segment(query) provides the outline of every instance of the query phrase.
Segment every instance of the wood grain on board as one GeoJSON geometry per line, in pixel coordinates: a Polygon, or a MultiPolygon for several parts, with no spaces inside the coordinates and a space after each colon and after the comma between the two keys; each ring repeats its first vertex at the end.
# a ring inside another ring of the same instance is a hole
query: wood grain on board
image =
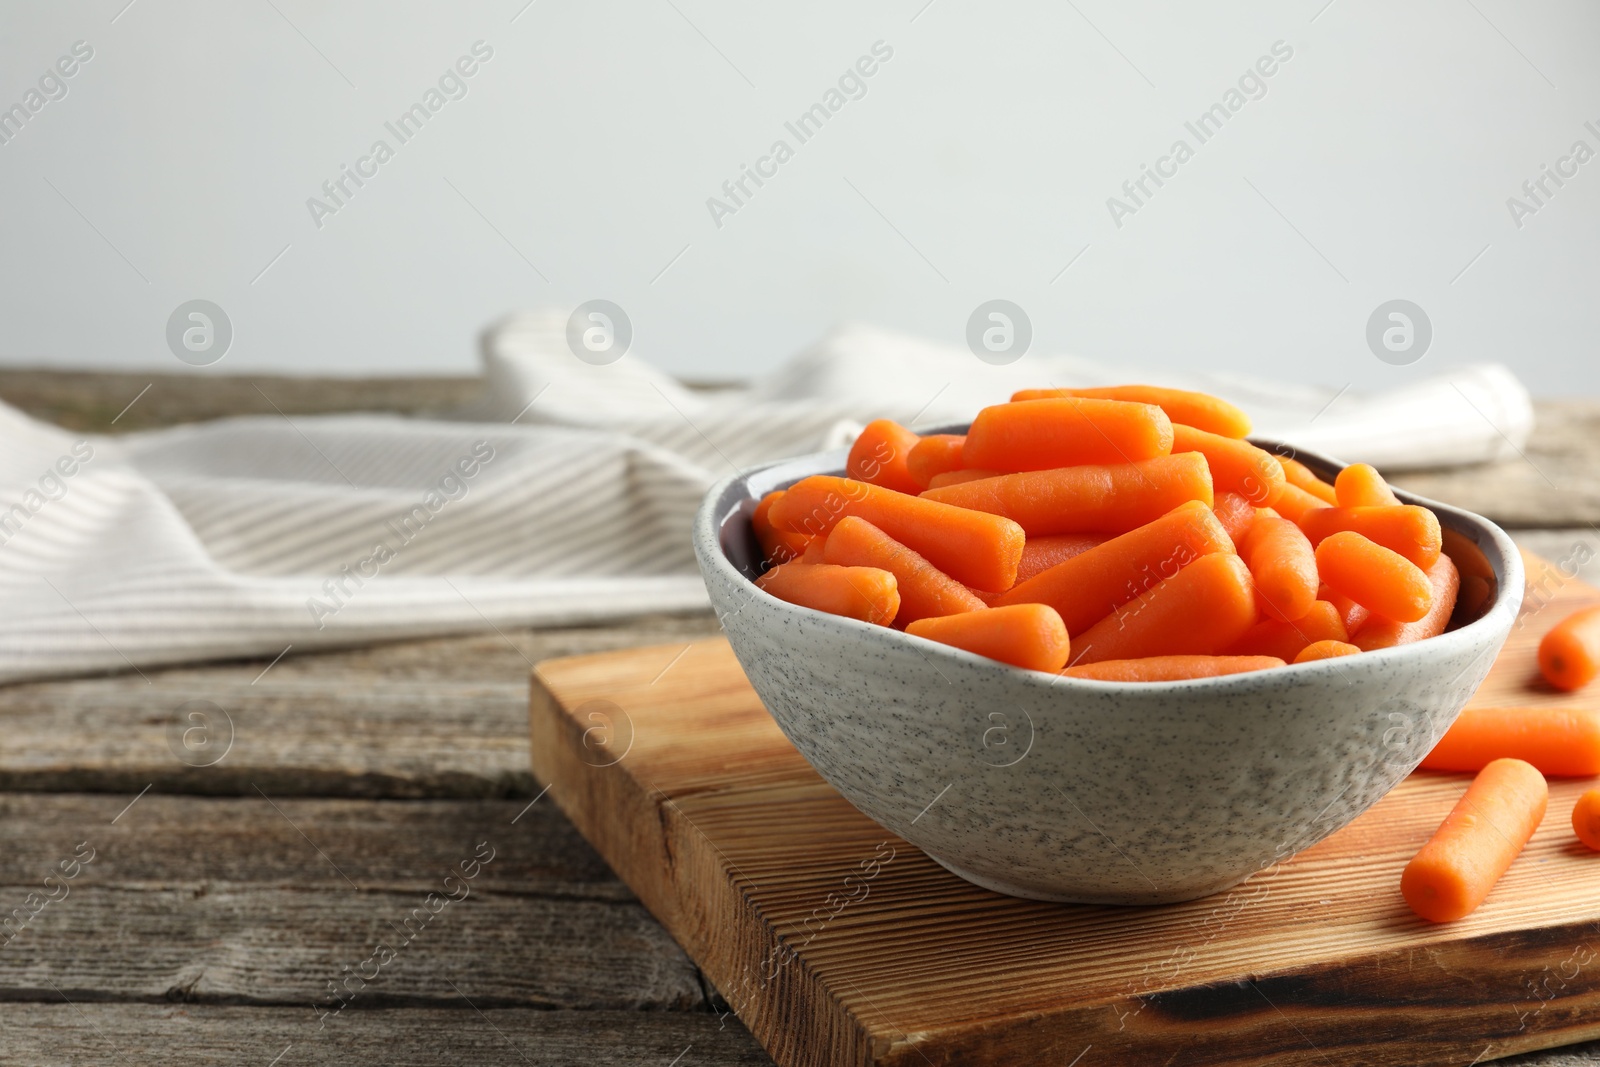
{"type": "MultiPolygon", "coordinates": [[[[532,713],[534,770],[558,803],[693,958],[780,1065],[1067,1063],[1092,1047],[1095,1063],[1276,1064],[1461,1064],[1600,1036],[1600,859],[1576,843],[1566,817],[1587,781],[1553,781],[1549,816],[1526,852],[1478,912],[1456,924],[1431,925],[1411,914],[1398,893],[1399,871],[1459,798],[1466,775],[1415,774],[1343,832],[1219,895],[1183,904],[1141,909],[1051,905],[1002,897],[965,883],[863,817],[809,768],[761,708],[724,639],[544,662],[536,671],[532,713]],[[846,875],[891,852],[865,894],[840,907],[846,875]]],[[[1534,650],[1542,632],[1575,606],[1600,602],[1600,591],[1530,561],[1533,598],[1475,703],[1555,703],[1570,699],[1535,681],[1534,650]]]]}

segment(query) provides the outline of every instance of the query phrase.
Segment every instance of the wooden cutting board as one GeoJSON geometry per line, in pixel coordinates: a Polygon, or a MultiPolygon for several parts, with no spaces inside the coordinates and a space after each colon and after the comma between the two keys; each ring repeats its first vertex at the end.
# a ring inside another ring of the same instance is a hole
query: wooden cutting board
{"type": "MultiPolygon", "coordinates": [[[[1401,869],[1462,794],[1468,776],[1417,773],[1335,836],[1219,895],[1178,905],[1132,908],[1044,904],[1005,897],[967,884],[857,812],[807,765],[766,714],[722,637],[698,642],[547,661],[535,670],[531,708],[533,769],[559,805],[700,966],[741,1019],[783,1067],[822,1065],[1425,1064],[1467,1064],[1600,1036],[1600,856],[1578,844],[1568,822],[1574,801],[1594,781],[1552,780],[1549,815],[1527,850],[1478,912],[1454,925],[1433,926],[1413,916],[1397,892],[1401,869]]],[[[1600,601],[1599,591],[1530,556],[1526,611],[1474,703],[1575,704],[1538,681],[1534,655],[1539,636],[1569,610],[1600,601]]]]}

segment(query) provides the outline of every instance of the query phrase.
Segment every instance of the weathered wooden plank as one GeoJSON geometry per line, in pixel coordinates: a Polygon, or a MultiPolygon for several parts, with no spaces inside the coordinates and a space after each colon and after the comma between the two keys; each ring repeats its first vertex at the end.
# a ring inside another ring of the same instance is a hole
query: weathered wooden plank
{"type": "Polygon", "coordinates": [[[222,795],[252,794],[257,786],[275,796],[294,794],[416,798],[533,796],[525,712],[530,665],[547,657],[696,638],[716,631],[715,619],[708,613],[643,616],[623,625],[495,632],[301,656],[292,652],[270,668],[266,660],[145,671],[87,678],[0,687],[0,725],[8,741],[0,753],[0,791],[35,791],[177,792],[222,795]],[[192,713],[206,716],[201,732],[184,733],[200,723],[192,713]]]}
{"type": "Polygon", "coordinates": [[[735,1018],[702,1013],[583,1012],[494,1009],[477,1011],[460,999],[449,1008],[347,1011],[320,1029],[310,1009],[70,1003],[57,998],[56,1003],[8,1004],[0,1013],[0,1038],[7,1062],[53,1067],[86,1063],[245,1064],[305,1067],[383,1064],[393,1067],[483,1067],[527,1064],[551,1067],[770,1067],[771,1061],[735,1018]]]}

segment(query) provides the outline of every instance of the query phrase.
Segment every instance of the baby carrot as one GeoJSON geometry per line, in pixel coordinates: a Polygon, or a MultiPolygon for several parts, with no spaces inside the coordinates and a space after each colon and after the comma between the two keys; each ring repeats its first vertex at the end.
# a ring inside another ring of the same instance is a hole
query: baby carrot
{"type": "Polygon", "coordinates": [[[923,488],[908,472],[908,457],[920,439],[918,435],[890,419],[879,419],[867,424],[857,437],[848,454],[846,473],[848,477],[904,493],[915,495],[923,488]]]}
{"type": "Polygon", "coordinates": [[[1059,672],[1068,660],[1071,640],[1057,613],[1045,605],[1023,604],[1003,607],[986,608],[961,614],[924,618],[910,623],[905,630],[908,634],[945,644],[1026,669],[1050,672],[1059,672]]]}
{"type": "Polygon", "coordinates": [[[1433,602],[1432,588],[1427,574],[1401,555],[1372,541],[1356,532],[1344,531],[1329,536],[1316,548],[1315,557],[1322,579],[1333,590],[1369,608],[1373,613],[1398,622],[1415,622],[1426,617],[1433,602]]]}
{"type": "MultiPolygon", "coordinates": [[[[1320,510],[1331,506],[1320,498],[1292,484],[1286,484],[1280,492],[1273,506],[1282,516],[1301,525],[1306,516],[1320,510]]],[[[1279,457],[1282,463],[1284,457],[1279,457]]],[[[1288,469],[1285,465],[1286,474],[1288,469]]]]}
{"type": "Polygon", "coordinates": [[[775,528],[770,519],[770,507],[785,494],[783,490],[776,490],[763,497],[758,503],[751,516],[752,529],[761,548],[764,559],[771,566],[799,558],[811,540],[806,534],[775,528]]]}
{"type": "Polygon", "coordinates": [[[1547,776],[1589,777],[1600,774],[1600,712],[1587,708],[1539,707],[1469,707],[1463,711],[1420,765],[1424,769],[1448,771],[1478,771],[1497,758],[1512,758],[1526,761],[1547,776]]]}
{"type": "Polygon", "coordinates": [[[1428,921],[1445,922],[1462,918],[1479,906],[1533,835],[1543,817],[1548,801],[1548,787],[1541,773],[1529,764],[1517,759],[1498,759],[1486,765],[1431,839],[1410,861],[1401,876],[1401,893],[1414,912],[1428,921]]]}
{"type": "Polygon", "coordinates": [[[1582,794],[1574,807],[1571,820],[1574,830],[1580,841],[1591,849],[1600,851],[1600,789],[1591,789],[1582,794]]]}
{"type": "Polygon", "coordinates": [[[1192,452],[1125,464],[1076,466],[1040,471],[1017,473],[924,491],[921,499],[1007,517],[1015,521],[1031,536],[1070,533],[1122,534],[1153,520],[1191,499],[1210,505],[1213,500],[1209,470],[1203,456],[1192,452]]]}
{"type": "Polygon", "coordinates": [[[1249,566],[1255,582],[1258,606],[1270,618],[1285,622],[1302,618],[1316,601],[1319,580],[1317,560],[1311,543],[1297,525],[1263,509],[1256,516],[1242,554],[1249,566]]]}
{"type": "Polygon", "coordinates": [[[1255,518],[1256,512],[1255,506],[1242,494],[1235,492],[1219,492],[1215,494],[1214,512],[1236,546],[1242,545],[1255,518]]]}
{"type": "Polygon", "coordinates": [[[1308,645],[1295,656],[1293,662],[1297,664],[1357,654],[1362,650],[1356,646],[1343,641],[1331,640],[1321,640],[1308,645]]]}
{"type": "Polygon", "coordinates": [[[1073,642],[1081,649],[1076,662],[1091,663],[1107,660],[1183,654],[1216,655],[1233,644],[1252,625],[1256,615],[1251,579],[1245,564],[1234,554],[1216,553],[1205,555],[1091,626],[1073,642]]]}
{"type": "Polygon", "coordinates": [[[1104,542],[1105,538],[1097,535],[1083,534],[1063,534],[1028,538],[1025,544],[1018,570],[1017,583],[1021,583],[1104,542]]]}
{"type": "Polygon", "coordinates": [[[1538,653],[1540,669],[1546,680],[1556,687],[1571,691],[1587,685],[1600,671],[1600,607],[1591,607],[1574,612],[1557,623],[1541,640],[1538,653]]]}
{"type": "Polygon", "coordinates": [[[1376,468],[1369,464],[1359,463],[1345,466],[1337,476],[1334,485],[1336,504],[1342,507],[1377,506],[1396,506],[1400,502],[1376,468]]]}
{"type": "Polygon", "coordinates": [[[1282,621],[1270,618],[1260,620],[1250,627],[1241,638],[1225,651],[1232,655],[1267,655],[1293,662],[1307,646],[1324,641],[1346,642],[1349,634],[1333,604],[1318,600],[1302,617],[1292,621],[1282,621]]]}
{"type": "Polygon", "coordinates": [[[1319,586],[1318,599],[1329,602],[1340,616],[1347,635],[1356,633],[1371,615],[1370,610],[1347,597],[1333,591],[1324,583],[1319,586]]]}
{"type": "Polygon", "coordinates": [[[1186,425],[1231,438],[1245,438],[1251,430],[1251,423],[1247,415],[1234,405],[1215,397],[1198,392],[1144,385],[1123,385],[1110,387],[1029,389],[1019,391],[1012,396],[1013,402],[1052,397],[1077,397],[1126,401],[1153,404],[1162,408],[1173,423],[1186,425]]]}
{"type": "Polygon", "coordinates": [[[1055,398],[998,404],[982,409],[970,425],[963,450],[963,466],[1012,472],[1038,470],[1092,463],[1097,464],[1128,463],[1163,456],[1173,451],[1173,424],[1159,407],[1115,400],[1055,398]]]}
{"type": "Polygon", "coordinates": [[[900,599],[899,610],[893,621],[901,626],[921,618],[953,614],[981,609],[987,605],[963,585],[936,568],[919,554],[887,535],[865,519],[852,516],[842,519],[827,537],[823,553],[825,563],[851,567],[875,567],[894,574],[900,599]]]}
{"type": "Polygon", "coordinates": [[[921,437],[908,456],[907,469],[912,479],[922,488],[927,488],[930,480],[934,475],[958,469],[962,466],[962,453],[965,439],[964,435],[948,434],[935,434],[921,437]]]}
{"type": "Polygon", "coordinates": [[[1116,682],[1156,682],[1206,678],[1268,669],[1285,666],[1284,660],[1268,656],[1227,656],[1171,655],[1132,659],[1110,660],[1072,666],[1060,672],[1067,677],[1116,682]]]}
{"type": "Polygon", "coordinates": [[[1278,456],[1288,484],[1298,488],[1330,506],[1337,503],[1335,487],[1324,481],[1307,466],[1290,457],[1278,456]]]}
{"type": "Polygon", "coordinates": [[[895,576],[886,570],[869,567],[850,567],[792,562],[774,567],[756,580],[757,586],[773,596],[794,604],[887,627],[900,608],[895,576]]]}
{"type": "Polygon", "coordinates": [[[825,549],[828,538],[824,537],[816,537],[808,540],[804,549],[799,556],[798,561],[806,563],[822,563],[827,562],[825,556],[825,549]]]}
{"type": "Polygon", "coordinates": [[[1442,551],[1442,533],[1438,519],[1430,509],[1414,505],[1367,507],[1329,507],[1310,511],[1300,521],[1300,526],[1315,545],[1330,535],[1342,531],[1356,531],[1372,541],[1400,554],[1424,570],[1429,569],[1442,551]]]}
{"type": "MultiPolygon", "coordinates": [[[[996,591],[1012,587],[1025,538],[1022,528],[1005,517],[967,509],[924,496],[910,496],[845,478],[815,474],[796,483],[773,505],[769,514],[774,526],[820,535],[829,532],[838,521],[850,514],[864,518],[889,536],[919,553],[938,569],[971,587],[996,591]]],[[[959,486],[937,491],[946,493],[965,488],[959,486]]]]}
{"type": "Polygon", "coordinates": [[[1190,501],[1149,523],[1107,541],[1018,584],[995,600],[996,604],[1047,603],[1061,615],[1069,633],[1079,634],[1114,609],[1170,577],[1203,555],[1214,553],[1233,554],[1233,545],[1210,509],[1200,501],[1190,501]]]}
{"type": "Polygon", "coordinates": [[[930,479],[927,488],[938,488],[943,486],[995,477],[1003,472],[985,469],[955,469],[934,474],[930,479]]]}
{"type": "Polygon", "coordinates": [[[1236,492],[1257,506],[1270,506],[1276,499],[1285,484],[1284,472],[1278,458],[1248,442],[1181,425],[1174,426],[1172,453],[1198,452],[1205,456],[1210,468],[1215,492],[1236,492]]]}
{"type": "Polygon", "coordinates": [[[1450,557],[1442,555],[1426,573],[1431,588],[1431,601],[1428,611],[1421,620],[1404,622],[1374,614],[1351,635],[1350,641],[1365,651],[1414,642],[1443,634],[1453,614],[1459,587],[1458,571],[1450,557]]]}

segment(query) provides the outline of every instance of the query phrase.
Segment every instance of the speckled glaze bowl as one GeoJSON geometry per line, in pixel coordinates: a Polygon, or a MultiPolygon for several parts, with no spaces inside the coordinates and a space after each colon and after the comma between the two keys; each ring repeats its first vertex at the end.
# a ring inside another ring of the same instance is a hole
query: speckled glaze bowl
{"type": "MultiPolygon", "coordinates": [[[[784,733],[824,778],[863,813],[972,883],[1007,894],[1041,900],[1136,905],[1181,901],[1217,892],[1343,828],[1409,774],[1445,731],[1488,672],[1518,613],[1524,584],[1520,555],[1505,533],[1482,517],[1401,493],[1402,500],[1432,507],[1442,523],[1480,546],[1498,582],[1483,615],[1427,642],[1264,672],[1193,681],[1135,684],[1076,680],[1016,668],[900,632],[787,604],[753,586],[761,559],[748,520],[759,497],[814,473],[843,473],[844,451],[779,462],[742,472],[711,488],[695,519],[695,550],[712,600],[748,679],[784,733]]],[[[1329,480],[1341,465],[1317,455],[1292,453],[1329,480]]]]}

